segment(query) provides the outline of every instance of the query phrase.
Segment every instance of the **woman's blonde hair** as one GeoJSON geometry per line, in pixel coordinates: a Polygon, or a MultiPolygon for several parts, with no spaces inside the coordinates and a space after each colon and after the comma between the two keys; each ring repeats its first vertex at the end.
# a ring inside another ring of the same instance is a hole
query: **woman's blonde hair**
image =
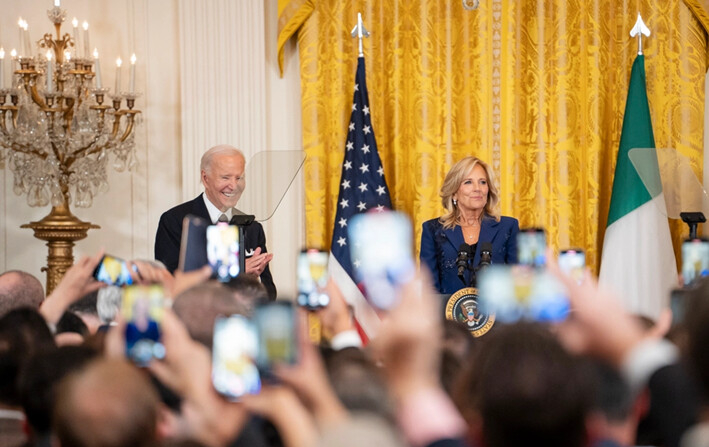
{"type": "Polygon", "coordinates": [[[484,208],[484,214],[493,217],[496,221],[500,221],[500,216],[497,206],[499,202],[499,194],[495,182],[494,173],[489,165],[476,157],[470,156],[457,162],[450,170],[446,176],[440,191],[440,196],[444,207],[448,212],[442,216],[439,220],[445,229],[450,229],[459,223],[460,213],[457,207],[453,203],[452,197],[458,190],[464,180],[476,165],[480,165],[485,170],[488,183],[488,195],[486,204],[484,208]]]}

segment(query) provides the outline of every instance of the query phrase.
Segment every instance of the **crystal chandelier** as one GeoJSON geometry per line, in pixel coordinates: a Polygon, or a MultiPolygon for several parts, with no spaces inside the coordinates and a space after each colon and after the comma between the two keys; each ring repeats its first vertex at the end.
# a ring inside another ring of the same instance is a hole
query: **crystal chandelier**
{"type": "MultiPolygon", "coordinates": [[[[133,131],[139,111],[134,109],[136,95],[132,89],[128,92],[114,91],[110,97],[113,106],[106,105],[109,89],[102,87],[97,52],[79,57],[76,38],[79,34],[61,36],[60,27],[67,13],[57,5],[47,12],[56,29],[56,39],[48,32],[38,43],[39,54],[32,55],[27,51],[12,62],[20,68],[14,69],[10,88],[0,88],[0,163],[8,164],[14,175],[14,193],[27,195],[27,203],[32,207],[70,205],[89,208],[96,193],[107,191],[107,168],[110,154],[114,158],[113,167],[120,172],[135,165],[133,131]]],[[[29,37],[25,36],[25,48],[29,47],[29,37]]]]}
{"type": "Polygon", "coordinates": [[[52,211],[43,220],[22,226],[34,229],[36,237],[49,242],[47,294],[73,262],[72,247],[74,241],[84,238],[89,228],[99,228],[75,217],[69,210],[70,204],[80,207],[90,207],[95,195],[107,191],[107,167],[110,163],[118,171],[133,168],[136,164],[134,150],[134,130],[140,111],[135,109],[135,54],[131,61],[129,90],[121,92],[120,73],[120,58],[117,62],[116,87],[112,93],[102,85],[99,57],[96,49],[91,55],[89,47],[88,24],[84,21],[83,52],[79,47],[78,23],[75,18],[73,36],[68,33],[61,35],[61,24],[66,20],[66,11],[60,8],[60,0],[54,0],[54,7],[46,12],[55,29],[57,36],[47,33],[32,47],[26,22],[20,20],[20,54],[12,56],[12,69],[8,88],[3,79],[4,50],[0,47],[0,167],[9,166],[14,175],[14,193],[27,195],[27,203],[33,207],[52,206],[52,211]]]}

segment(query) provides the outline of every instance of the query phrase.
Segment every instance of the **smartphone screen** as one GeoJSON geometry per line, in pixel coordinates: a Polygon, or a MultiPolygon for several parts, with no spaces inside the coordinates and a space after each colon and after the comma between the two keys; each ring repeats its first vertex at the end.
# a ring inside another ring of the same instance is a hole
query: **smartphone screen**
{"type": "Polygon", "coordinates": [[[133,281],[125,261],[119,258],[109,255],[105,255],[94,271],[93,275],[96,280],[112,285],[118,286],[131,285],[133,281]]]}
{"type": "Polygon", "coordinates": [[[582,281],[586,264],[584,251],[580,249],[567,249],[561,251],[558,260],[558,264],[561,271],[569,275],[578,282],[582,281]]]}
{"type": "Polygon", "coordinates": [[[685,240],[682,245],[682,273],[684,284],[689,285],[701,277],[709,275],[709,240],[696,238],[698,239],[685,240]]]}
{"type": "Polygon", "coordinates": [[[153,358],[163,359],[166,351],[160,340],[160,325],[164,309],[164,292],[161,285],[139,285],[126,287],[124,290],[121,308],[123,317],[126,322],[125,336],[127,357],[139,366],[147,366],[153,358]]]}
{"type": "Polygon", "coordinates": [[[257,335],[252,324],[246,317],[239,315],[233,315],[229,317],[218,317],[215,322],[213,341],[212,374],[213,385],[217,392],[231,400],[237,400],[245,394],[257,394],[261,387],[261,380],[255,361],[256,354],[258,347],[257,335]]]}
{"type": "Polygon", "coordinates": [[[519,264],[535,267],[545,266],[546,261],[545,257],[546,241],[545,231],[540,228],[530,228],[528,229],[521,229],[517,236],[518,260],[519,264]]]}
{"type": "Polygon", "coordinates": [[[206,241],[206,233],[209,222],[201,217],[189,215],[183,220],[183,228],[181,244],[180,248],[179,269],[185,272],[199,269],[208,264],[206,241]]]}
{"type": "Polygon", "coordinates": [[[281,364],[296,364],[298,357],[297,328],[295,310],[291,302],[283,301],[277,301],[257,306],[254,315],[254,322],[258,337],[257,364],[260,370],[270,377],[274,365],[281,364]]]}
{"type": "Polygon", "coordinates": [[[374,307],[385,310],[391,308],[398,300],[398,291],[403,284],[413,279],[415,272],[415,263],[412,256],[412,229],[409,219],[402,213],[388,211],[354,215],[350,221],[349,227],[351,258],[356,278],[363,283],[366,297],[374,307]]]}
{"type": "Polygon", "coordinates": [[[565,287],[560,283],[548,272],[523,265],[494,265],[480,273],[478,280],[479,306],[481,311],[486,314],[494,314],[496,319],[506,323],[513,322],[523,319],[544,322],[554,322],[563,321],[571,310],[565,287]]]}
{"type": "Polygon", "coordinates": [[[238,227],[226,224],[209,225],[206,232],[207,240],[207,258],[216,278],[220,281],[226,282],[239,275],[240,271],[239,260],[239,240],[238,227]]]}
{"type": "Polygon", "coordinates": [[[297,265],[297,275],[298,293],[297,304],[311,310],[315,310],[329,305],[329,297],[325,290],[328,280],[328,263],[329,253],[324,251],[312,249],[304,249],[299,255],[297,265]]]}

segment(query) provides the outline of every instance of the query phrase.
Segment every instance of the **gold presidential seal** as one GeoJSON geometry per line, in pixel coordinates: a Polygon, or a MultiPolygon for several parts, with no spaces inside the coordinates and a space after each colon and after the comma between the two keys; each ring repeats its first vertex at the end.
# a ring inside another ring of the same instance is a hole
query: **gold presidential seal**
{"type": "Polygon", "coordinates": [[[495,322],[495,318],[494,314],[488,315],[481,313],[478,308],[478,292],[476,288],[469,287],[460,289],[450,297],[446,305],[445,311],[445,315],[448,320],[456,321],[465,325],[474,337],[479,337],[485,334],[491,329],[495,322]]]}

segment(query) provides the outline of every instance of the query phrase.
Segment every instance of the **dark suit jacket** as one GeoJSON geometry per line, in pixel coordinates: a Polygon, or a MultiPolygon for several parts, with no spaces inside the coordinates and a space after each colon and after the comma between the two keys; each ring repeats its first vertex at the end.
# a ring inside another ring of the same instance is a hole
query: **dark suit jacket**
{"type": "MultiPolygon", "coordinates": [[[[178,266],[183,224],[183,218],[189,214],[203,218],[212,223],[202,195],[192,200],[179,205],[167,211],[161,216],[156,234],[155,249],[155,259],[162,261],[170,272],[174,272],[178,266]]],[[[260,246],[263,254],[267,252],[264,230],[261,224],[255,221],[253,223],[245,227],[245,237],[244,246],[246,250],[252,250],[260,246]]],[[[268,264],[260,276],[262,283],[268,291],[269,296],[272,300],[276,298],[276,289],[268,264]]]]}
{"type": "MultiPolygon", "coordinates": [[[[456,260],[458,253],[458,248],[465,242],[460,226],[445,230],[437,218],[423,223],[420,257],[421,265],[425,265],[430,270],[435,288],[442,294],[453,294],[464,286],[457,274],[456,260]]],[[[499,222],[488,216],[482,218],[479,238],[472,265],[477,268],[480,262],[480,245],[484,242],[491,242],[493,247],[492,258],[492,264],[509,264],[517,262],[517,234],[519,230],[518,220],[510,217],[502,216],[499,222]]],[[[467,272],[466,279],[469,283],[473,273],[467,272]]]]}

